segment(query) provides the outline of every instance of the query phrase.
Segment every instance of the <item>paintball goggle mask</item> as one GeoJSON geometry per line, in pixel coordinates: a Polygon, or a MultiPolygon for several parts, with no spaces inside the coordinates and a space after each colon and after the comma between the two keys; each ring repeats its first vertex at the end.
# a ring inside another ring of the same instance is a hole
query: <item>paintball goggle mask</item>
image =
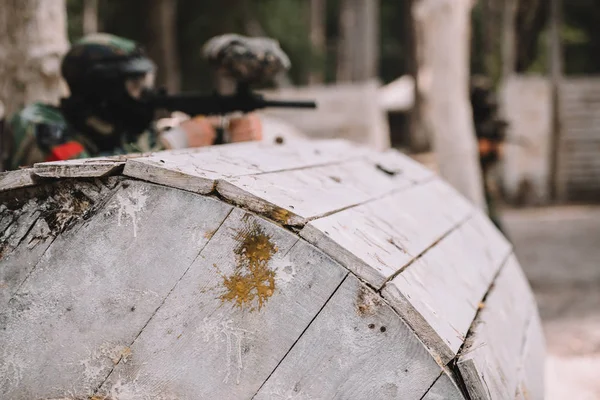
{"type": "Polygon", "coordinates": [[[95,34],[87,36],[74,44],[63,60],[62,67],[62,73],[69,86],[72,96],[76,97],[100,114],[101,118],[117,124],[129,131],[140,132],[147,128],[153,118],[153,114],[140,99],[144,91],[153,90],[156,65],[146,56],[144,50],[135,42],[112,35],[104,34],[95,34]]]}

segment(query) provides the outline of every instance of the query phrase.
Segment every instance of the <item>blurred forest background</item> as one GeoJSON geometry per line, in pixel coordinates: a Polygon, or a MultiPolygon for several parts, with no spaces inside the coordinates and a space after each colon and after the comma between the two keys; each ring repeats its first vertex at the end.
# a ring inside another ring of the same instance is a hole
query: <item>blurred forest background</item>
{"type": "MultiPolygon", "coordinates": [[[[414,36],[411,21],[411,0],[125,0],[67,0],[69,40],[80,38],[86,29],[105,31],[141,41],[162,69],[158,80],[172,89],[184,88],[188,90],[209,89],[211,85],[208,68],[202,61],[200,51],[204,42],[212,36],[229,32],[251,35],[267,35],[278,39],[294,64],[287,82],[296,85],[324,82],[329,83],[361,79],[346,72],[353,67],[344,64],[373,57],[374,76],[387,83],[405,74],[414,74],[414,36]],[[380,46],[366,54],[356,51],[350,57],[343,53],[348,45],[361,48],[359,40],[374,40],[363,33],[373,31],[380,46]],[[347,22],[348,12],[356,12],[359,16],[355,23],[347,22]]],[[[514,23],[514,71],[522,73],[548,73],[548,27],[550,0],[478,0],[472,11],[472,42],[471,73],[488,75],[498,82],[503,69],[503,50],[507,45],[504,33],[514,23]]],[[[564,71],[566,75],[600,73],[600,31],[597,27],[600,16],[597,0],[570,0],[563,3],[563,24],[560,32],[565,56],[564,71]]]]}

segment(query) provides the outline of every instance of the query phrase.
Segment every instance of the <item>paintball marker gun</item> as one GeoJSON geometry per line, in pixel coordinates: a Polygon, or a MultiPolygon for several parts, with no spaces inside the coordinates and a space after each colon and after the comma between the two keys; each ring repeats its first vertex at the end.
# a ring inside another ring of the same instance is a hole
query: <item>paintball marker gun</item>
{"type": "MultiPolygon", "coordinates": [[[[216,37],[208,41],[204,47],[204,56],[222,77],[236,81],[236,91],[232,94],[223,95],[216,92],[208,94],[185,93],[170,95],[163,89],[147,94],[145,99],[149,107],[154,110],[179,111],[192,116],[201,115],[224,115],[235,112],[246,113],[270,107],[291,108],[316,108],[316,103],[312,101],[291,101],[271,100],[267,99],[262,95],[251,90],[250,84],[268,81],[281,71],[289,69],[291,62],[275,40],[267,38],[251,38],[233,34],[216,37]]],[[[224,132],[219,130],[215,144],[225,143],[224,132]]]]}

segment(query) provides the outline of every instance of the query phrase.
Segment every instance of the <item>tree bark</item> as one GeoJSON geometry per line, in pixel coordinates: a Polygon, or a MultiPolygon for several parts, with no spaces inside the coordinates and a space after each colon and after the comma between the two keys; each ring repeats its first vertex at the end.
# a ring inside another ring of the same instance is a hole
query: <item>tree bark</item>
{"type": "Polygon", "coordinates": [[[65,0],[5,0],[0,2],[0,78],[0,101],[4,104],[6,115],[11,115],[20,108],[34,101],[57,103],[60,97],[66,94],[66,86],[61,78],[60,71],[61,60],[68,47],[65,0]]]}
{"type": "Polygon", "coordinates": [[[157,79],[157,84],[165,87],[171,92],[179,92],[181,84],[181,73],[180,69],[177,36],[177,0],[149,0],[148,8],[149,18],[146,45],[149,55],[158,64],[157,79]]]}
{"type": "Polygon", "coordinates": [[[419,53],[417,46],[417,37],[415,21],[411,14],[413,3],[419,0],[405,0],[403,10],[405,18],[405,33],[407,40],[406,46],[408,54],[406,58],[407,62],[406,68],[409,74],[414,77],[414,83],[415,101],[413,109],[409,112],[410,150],[416,154],[431,150],[431,140],[425,126],[422,121],[421,108],[421,98],[418,79],[419,53]]]}
{"type": "Polygon", "coordinates": [[[506,79],[513,74],[516,68],[516,18],[517,14],[518,0],[504,0],[502,39],[502,79],[506,79]]]}
{"type": "Polygon", "coordinates": [[[378,74],[379,42],[379,0],[342,0],[340,8],[340,30],[338,48],[337,81],[342,82],[354,81],[359,82],[375,78],[378,74]]]}
{"type": "Polygon", "coordinates": [[[324,65],[322,61],[319,61],[318,65],[314,65],[316,64],[315,60],[321,60],[326,52],[326,34],[325,30],[326,14],[326,0],[311,0],[309,9],[310,17],[310,29],[311,51],[312,56],[311,71],[309,75],[309,85],[322,84],[324,81],[324,65]]]}
{"type": "Polygon", "coordinates": [[[473,0],[415,0],[412,11],[416,26],[419,67],[418,71],[419,88],[422,102],[421,115],[433,139],[433,145],[442,177],[474,204],[484,210],[485,204],[481,172],[469,96],[470,15],[473,4],[473,0]]]}
{"type": "Polygon", "coordinates": [[[84,35],[98,32],[98,0],[84,0],[83,9],[83,31],[84,35]]]}

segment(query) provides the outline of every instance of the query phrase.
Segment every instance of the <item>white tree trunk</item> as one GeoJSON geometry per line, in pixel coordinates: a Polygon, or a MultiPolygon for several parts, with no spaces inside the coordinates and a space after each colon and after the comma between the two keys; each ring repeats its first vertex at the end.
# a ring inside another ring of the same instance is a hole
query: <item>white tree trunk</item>
{"type": "Polygon", "coordinates": [[[98,0],[84,0],[83,11],[83,31],[85,35],[94,33],[98,32],[99,25],[98,22],[98,0]]]}
{"type": "Polygon", "coordinates": [[[152,0],[147,3],[149,14],[148,36],[146,44],[149,54],[158,65],[157,78],[158,85],[164,85],[171,92],[179,92],[181,84],[181,74],[179,62],[179,55],[177,43],[177,23],[176,19],[178,4],[177,0],[152,0]]]}
{"type": "Polygon", "coordinates": [[[468,91],[469,84],[470,15],[474,0],[414,0],[412,12],[416,24],[419,88],[422,101],[421,113],[423,121],[431,135],[441,175],[468,199],[481,208],[485,208],[481,170],[479,164],[477,146],[468,91]]]}
{"type": "MultiPolygon", "coordinates": [[[[326,0],[310,0],[309,13],[311,49],[312,54],[322,58],[326,52],[326,0]]],[[[311,71],[309,75],[309,84],[313,85],[318,84],[322,84],[324,81],[324,67],[323,63],[319,63],[319,68],[317,69],[314,64],[314,57],[313,60],[313,65],[311,65],[311,71]]]]}
{"type": "Polygon", "coordinates": [[[377,77],[378,73],[379,43],[379,0],[342,0],[340,14],[340,37],[338,45],[338,58],[337,81],[342,82],[353,81],[357,82],[366,81],[377,77]]]}
{"type": "Polygon", "coordinates": [[[0,101],[4,103],[7,116],[25,105],[35,101],[56,103],[66,90],[60,75],[60,66],[61,58],[68,48],[65,0],[2,0],[0,6],[0,101]]]}

